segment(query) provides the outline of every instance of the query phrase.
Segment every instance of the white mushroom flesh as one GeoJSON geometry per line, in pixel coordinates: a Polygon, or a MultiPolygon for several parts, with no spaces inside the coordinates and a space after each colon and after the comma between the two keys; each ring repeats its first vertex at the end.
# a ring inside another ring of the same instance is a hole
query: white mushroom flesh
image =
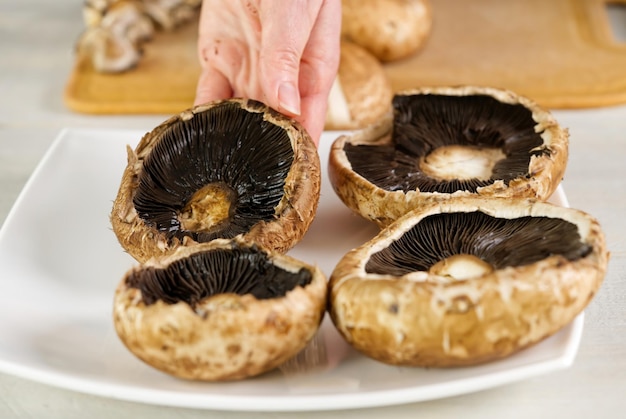
{"type": "Polygon", "coordinates": [[[435,149],[423,158],[419,165],[423,173],[431,177],[443,180],[464,179],[472,179],[487,180],[491,178],[493,169],[497,162],[506,158],[506,156],[499,148],[473,147],[456,145],[439,147],[435,149]]]}

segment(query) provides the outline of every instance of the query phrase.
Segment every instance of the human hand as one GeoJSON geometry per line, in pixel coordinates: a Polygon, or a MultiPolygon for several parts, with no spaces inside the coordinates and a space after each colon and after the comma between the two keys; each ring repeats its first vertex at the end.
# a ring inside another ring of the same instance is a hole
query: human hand
{"type": "Polygon", "coordinates": [[[341,21],[341,0],[204,0],[200,18],[198,49],[202,71],[198,81],[195,104],[232,97],[244,97],[258,100],[282,113],[293,117],[303,125],[317,144],[324,127],[329,92],[338,70],[341,21]]]}

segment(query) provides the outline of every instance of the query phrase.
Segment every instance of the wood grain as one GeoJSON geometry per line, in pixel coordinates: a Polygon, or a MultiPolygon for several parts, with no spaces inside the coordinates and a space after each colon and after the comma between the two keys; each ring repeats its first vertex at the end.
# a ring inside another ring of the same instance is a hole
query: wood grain
{"type": "MultiPolygon", "coordinates": [[[[433,31],[425,48],[412,57],[385,65],[385,70],[395,91],[416,87],[469,84],[508,88],[533,99],[548,108],[572,108],[595,107],[626,103],[626,45],[613,40],[605,5],[606,0],[477,0],[461,2],[456,0],[433,0],[433,31]]],[[[197,24],[191,24],[177,32],[157,34],[154,40],[146,45],[144,57],[135,69],[118,75],[97,74],[88,62],[77,60],[67,83],[65,94],[65,104],[74,111],[97,114],[173,113],[192,105],[199,71],[195,46],[197,24]]]]}

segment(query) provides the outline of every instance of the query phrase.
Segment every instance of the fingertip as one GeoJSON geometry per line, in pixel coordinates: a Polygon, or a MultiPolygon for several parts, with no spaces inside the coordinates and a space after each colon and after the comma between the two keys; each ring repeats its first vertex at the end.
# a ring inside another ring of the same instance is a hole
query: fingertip
{"type": "Polygon", "coordinates": [[[294,83],[286,82],[282,82],[278,88],[277,96],[279,105],[279,111],[288,113],[293,116],[298,116],[301,114],[300,103],[300,96],[297,88],[294,83]]]}
{"type": "Polygon", "coordinates": [[[311,137],[316,145],[318,147],[321,137],[324,130],[325,122],[325,115],[321,117],[321,118],[317,117],[313,120],[310,121],[308,130],[311,137]]]}

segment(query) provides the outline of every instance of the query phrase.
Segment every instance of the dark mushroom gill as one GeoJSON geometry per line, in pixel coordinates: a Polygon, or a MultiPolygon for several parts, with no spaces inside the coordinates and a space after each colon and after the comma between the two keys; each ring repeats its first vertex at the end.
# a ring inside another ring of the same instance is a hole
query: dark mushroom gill
{"type": "Polygon", "coordinates": [[[188,236],[199,242],[209,241],[216,238],[231,238],[248,231],[258,222],[272,220],[275,215],[275,208],[283,197],[286,176],[290,170],[294,156],[290,138],[283,128],[264,120],[263,114],[245,110],[235,103],[224,103],[197,114],[187,121],[179,121],[164,132],[144,162],[133,203],[139,216],[146,224],[166,234],[169,239],[188,236]],[[184,228],[181,224],[181,213],[195,192],[212,183],[228,192],[224,195],[232,198],[227,219],[210,229],[198,231],[184,228]]]}
{"type": "Polygon", "coordinates": [[[505,104],[487,95],[453,96],[428,94],[396,95],[393,100],[394,116],[391,143],[382,145],[358,145],[346,144],[344,150],[354,171],[382,189],[393,191],[413,191],[451,193],[460,190],[475,192],[477,188],[491,184],[496,180],[502,180],[507,184],[512,179],[527,176],[531,157],[548,151],[534,149],[544,144],[540,134],[536,133],[531,111],[520,104],[505,104]],[[438,147],[457,145],[479,148],[499,148],[506,157],[495,164],[490,179],[462,179],[440,180],[426,175],[419,167],[420,160],[438,147]]]}
{"type": "Polygon", "coordinates": [[[554,255],[561,255],[569,260],[574,260],[584,257],[592,251],[589,245],[581,241],[576,225],[558,218],[538,217],[523,217],[512,219],[496,218],[481,212],[458,212],[433,215],[426,217],[386,248],[372,255],[365,266],[366,272],[374,274],[384,274],[400,276],[417,271],[428,271],[434,264],[453,255],[466,254],[478,257],[497,269],[527,265],[554,255]]]}
{"type": "Polygon", "coordinates": [[[159,300],[172,304],[183,301],[193,307],[199,302],[211,296],[224,293],[251,294],[259,299],[278,298],[298,286],[305,286],[311,282],[313,273],[303,268],[294,274],[273,264],[266,254],[254,247],[219,249],[197,252],[173,262],[164,268],[147,267],[132,272],[125,281],[129,287],[139,289],[142,294],[142,300],[147,306],[159,300]]]}

